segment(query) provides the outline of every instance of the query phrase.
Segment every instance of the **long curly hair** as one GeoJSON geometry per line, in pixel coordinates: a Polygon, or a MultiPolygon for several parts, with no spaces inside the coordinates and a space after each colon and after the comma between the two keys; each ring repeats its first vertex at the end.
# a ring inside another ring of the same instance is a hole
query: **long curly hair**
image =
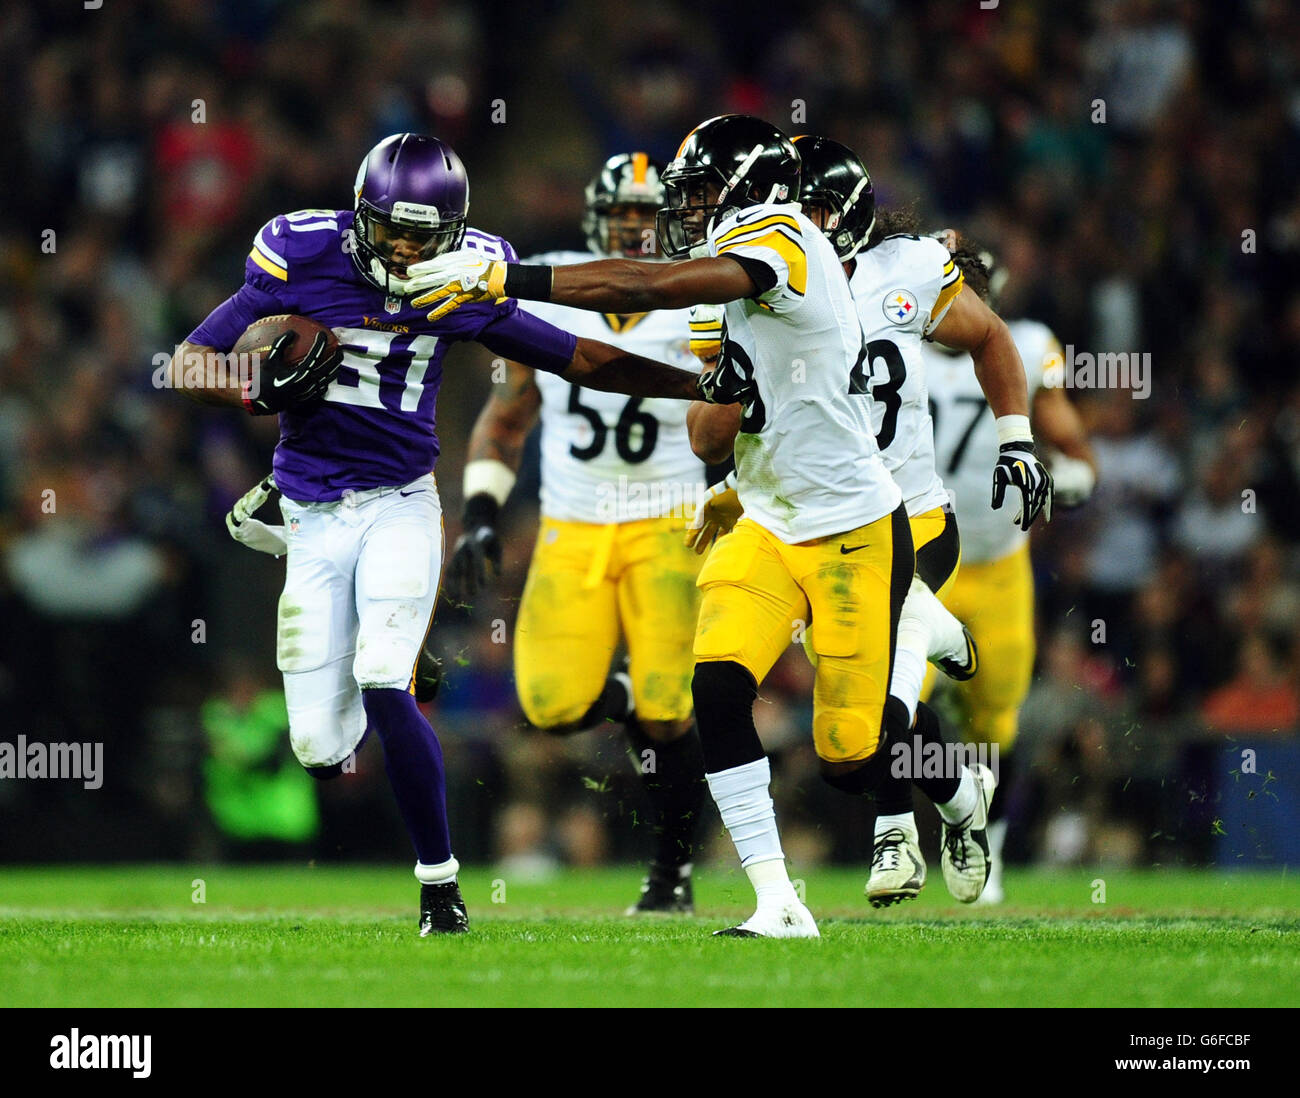
{"type": "MultiPolygon", "coordinates": [[[[988,297],[990,271],[980,253],[988,251],[960,232],[950,229],[950,240],[944,241],[952,253],[952,257],[970,288],[983,299],[988,297]]],[[[864,250],[869,250],[888,237],[898,235],[919,236],[923,235],[916,202],[903,206],[877,210],[876,220],[864,250]]]]}

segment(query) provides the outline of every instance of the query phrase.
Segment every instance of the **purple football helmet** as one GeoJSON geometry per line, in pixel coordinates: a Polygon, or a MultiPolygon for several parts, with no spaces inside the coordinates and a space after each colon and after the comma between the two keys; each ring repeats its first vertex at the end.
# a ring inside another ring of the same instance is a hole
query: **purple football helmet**
{"type": "Polygon", "coordinates": [[[389,294],[402,295],[406,266],[459,248],[464,238],[468,205],[468,180],[463,164],[450,146],[434,137],[405,133],[389,136],[370,151],[360,165],[355,182],[355,245],[352,256],[363,276],[389,294]]]}

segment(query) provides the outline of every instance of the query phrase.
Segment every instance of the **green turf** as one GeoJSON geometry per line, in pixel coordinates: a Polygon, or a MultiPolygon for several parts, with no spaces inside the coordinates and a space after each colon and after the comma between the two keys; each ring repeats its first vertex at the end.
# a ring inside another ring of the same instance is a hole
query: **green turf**
{"type": "Polygon", "coordinates": [[[309,868],[169,867],[0,869],[0,1003],[15,1006],[223,1005],[800,1005],[1161,1006],[1300,1005],[1300,879],[1282,874],[1075,871],[1010,873],[1004,908],[964,908],[948,900],[937,872],[919,901],[879,913],[865,904],[859,872],[820,869],[806,876],[807,899],[823,930],[820,943],[713,939],[710,933],[752,910],[750,886],[739,871],[698,874],[696,919],[629,921],[618,914],[636,892],[637,870],[569,871],[542,883],[505,880],[482,868],[461,873],[474,930],[470,936],[421,941],[414,934],[416,890],[407,867],[309,868]],[[192,903],[195,878],[203,878],[206,903],[192,903]],[[1105,881],[1105,903],[1093,903],[1098,878],[1105,881]]]}

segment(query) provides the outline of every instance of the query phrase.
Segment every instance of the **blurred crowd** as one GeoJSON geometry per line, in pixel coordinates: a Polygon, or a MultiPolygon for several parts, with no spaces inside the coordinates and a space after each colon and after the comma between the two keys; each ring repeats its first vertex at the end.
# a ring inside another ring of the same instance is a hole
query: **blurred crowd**
{"type": "MultiPolygon", "coordinates": [[[[0,719],[4,738],[105,742],[105,785],[95,793],[0,781],[0,859],[194,857],[275,840],[298,857],[407,856],[374,744],[360,756],[356,778],[318,789],[318,814],[286,780],[284,826],[241,834],[237,790],[221,803],[212,769],[235,757],[278,782],[285,742],[256,731],[275,719],[274,617],[283,564],[235,546],[221,524],[225,509],[269,468],[276,423],[200,408],[154,384],[161,358],[239,284],[252,233],[275,212],[347,205],[360,156],[387,133],[415,129],[448,139],[472,176],[471,223],[509,237],[521,254],[581,245],[582,187],[607,154],[641,147],[666,160],[695,122],[727,110],[761,114],[790,132],[822,132],[855,147],[869,167],[882,206],[913,204],[933,228],[954,224],[993,247],[1010,273],[999,311],[1043,320],[1075,351],[1150,354],[1150,399],[1122,390],[1075,391],[1100,463],[1095,499],[1034,536],[1040,623],[1039,671],[1023,717],[1020,858],[1162,861],[1213,857],[1215,743],[1296,734],[1300,719],[1300,93],[1300,8],[1287,0],[1095,0],[1079,4],[878,1],[768,7],[540,0],[491,8],[453,0],[111,0],[98,8],[11,0],[0,10],[0,143],[11,159],[0,219],[0,719]]],[[[447,750],[455,846],[461,859],[539,866],[641,857],[638,787],[613,733],[558,740],[524,731],[512,690],[509,645],[493,642],[492,622],[512,623],[536,523],[534,450],[511,507],[505,575],[475,608],[442,606],[433,634],[449,679],[431,713],[447,750]]],[[[776,757],[790,847],[806,858],[866,859],[869,830],[857,807],[821,786],[811,762],[808,669],[791,653],[764,688],[758,726],[776,757]]],[[[485,355],[464,346],[452,352],[438,408],[448,545],[459,534],[460,476],[469,428],[489,386],[485,355]]]]}

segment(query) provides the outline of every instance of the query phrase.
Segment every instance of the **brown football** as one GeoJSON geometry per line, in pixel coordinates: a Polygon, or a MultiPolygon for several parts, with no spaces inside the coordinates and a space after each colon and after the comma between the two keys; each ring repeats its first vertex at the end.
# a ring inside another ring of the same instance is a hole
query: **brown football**
{"type": "Polygon", "coordinates": [[[249,326],[240,337],[232,351],[237,354],[257,354],[263,356],[268,353],[275,339],[287,331],[297,332],[297,337],[287,349],[287,362],[292,365],[297,363],[307,354],[319,332],[324,332],[328,338],[328,349],[332,350],[338,346],[337,338],[329,328],[308,317],[292,314],[283,314],[261,318],[249,326]]]}

